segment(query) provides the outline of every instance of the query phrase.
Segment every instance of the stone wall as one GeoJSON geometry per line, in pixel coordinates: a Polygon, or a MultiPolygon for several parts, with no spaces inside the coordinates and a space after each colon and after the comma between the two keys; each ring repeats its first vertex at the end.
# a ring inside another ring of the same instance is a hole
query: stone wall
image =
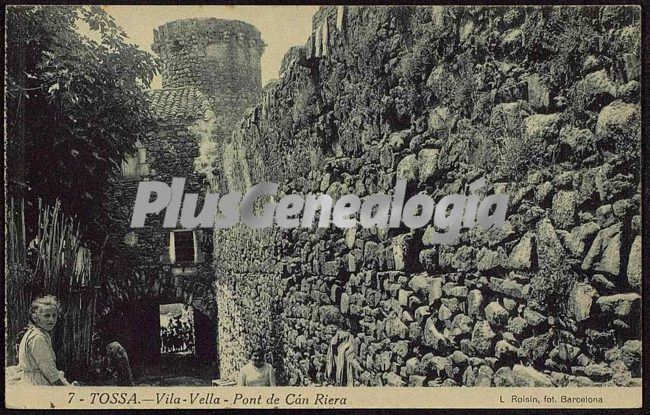
{"type": "MultiPolygon", "coordinates": [[[[133,281],[141,281],[143,289],[134,289],[128,279],[111,276],[108,290],[114,293],[114,299],[108,295],[102,314],[107,314],[112,308],[112,302],[121,302],[131,295],[134,299],[146,296],[173,298],[193,305],[211,317],[217,316],[210,265],[204,261],[192,269],[183,271],[171,266],[168,251],[170,233],[162,228],[163,214],[149,216],[145,228],[136,230],[130,229],[130,220],[139,180],[156,180],[170,184],[173,177],[186,178],[185,191],[204,195],[208,180],[216,188],[222,179],[220,174],[215,175],[205,160],[220,160],[232,130],[247,108],[257,102],[261,88],[261,72],[260,59],[265,47],[258,30],[248,23],[218,19],[186,19],[169,22],[154,30],[154,43],[151,48],[161,56],[163,90],[150,91],[151,107],[157,121],[142,146],[146,149],[149,174],[116,183],[111,202],[114,207],[112,220],[117,229],[118,238],[109,240],[109,250],[116,270],[122,269],[125,275],[137,274],[133,281]]],[[[199,230],[203,242],[200,248],[208,250],[208,257],[212,256],[212,233],[199,230]]]]}
{"type": "Polygon", "coordinates": [[[352,192],[363,199],[375,192],[390,192],[398,178],[408,182],[407,196],[423,191],[438,200],[444,195],[468,192],[466,186],[482,176],[488,185],[476,194],[506,193],[509,197],[508,219],[504,228],[463,230],[458,245],[444,246],[432,244],[433,226],[416,229],[277,229],[254,230],[244,227],[214,231],[221,375],[233,378],[254,345],[267,345],[282,384],[459,385],[470,386],[636,384],[640,375],[640,288],[641,284],[639,14],[638,7],[541,8],[537,7],[364,7],[326,6],[313,17],[313,33],[305,47],[291,49],[283,61],[281,77],[264,89],[261,101],[240,124],[227,146],[233,150],[222,169],[228,191],[267,180],[281,184],[281,194],[325,192],[334,198],[352,192]]]}
{"type": "Polygon", "coordinates": [[[180,267],[171,263],[169,251],[170,229],[163,229],[164,212],[148,215],[143,228],[131,228],[130,223],[138,187],[141,180],[161,181],[169,185],[174,177],[186,178],[185,192],[205,194],[204,176],[194,170],[194,160],[198,157],[201,138],[195,125],[204,120],[187,120],[170,117],[158,121],[142,143],[147,152],[146,161],[148,174],[123,179],[114,185],[111,195],[111,221],[115,226],[114,237],[107,241],[107,251],[112,254],[106,258],[111,263],[106,266],[111,272],[98,308],[101,316],[109,314],[116,305],[136,300],[155,299],[164,302],[181,302],[191,305],[211,318],[216,319],[211,261],[212,251],[212,234],[208,231],[197,230],[199,242],[199,260],[197,264],[180,267]]]}

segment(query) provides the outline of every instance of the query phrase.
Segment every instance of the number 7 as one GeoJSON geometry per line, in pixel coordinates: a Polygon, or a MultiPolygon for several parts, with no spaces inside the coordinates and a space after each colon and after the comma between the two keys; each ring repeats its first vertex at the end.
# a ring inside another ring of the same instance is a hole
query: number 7
{"type": "Polygon", "coordinates": [[[75,395],[75,393],[73,392],[69,392],[69,401],[68,403],[70,404],[72,402],[75,395]]]}

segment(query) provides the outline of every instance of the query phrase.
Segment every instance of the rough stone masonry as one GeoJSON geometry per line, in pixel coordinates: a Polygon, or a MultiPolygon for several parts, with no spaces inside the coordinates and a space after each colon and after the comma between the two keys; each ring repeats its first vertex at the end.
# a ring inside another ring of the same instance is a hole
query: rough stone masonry
{"type": "Polygon", "coordinates": [[[212,232],[199,230],[193,231],[195,260],[184,263],[174,261],[173,230],[163,228],[164,215],[150,216],[146,227],[135,229],[129,226],[139,181],[159,181],[170,183],[174,177],[184,177],[186,191],[203,194],[207,186],[207,177],[213,177],[211,171],[205,171],[201,157],[209,159],[211,163],[221,163],[221,146],[231,134],[238,120],[243,117],[247,108],[255,104],[261,91],[261,73],[260,58],[265,46],[256,27],[243,22],[212,18],[207,19],[186,19],[169,22],[154,30],[153,50],[161,57],[163,89],[149,91],[149,106],[155,121],[127,169],[123,168],[124,178],[113,186],[110,199],[112,220],[117,238],[107,240],[118,254],[107,260],[116,262],[110,268],[116,271],[109,277],[98,307],[100,328],[105,317],[122,304],[138,300],[187,303],[203,313],[216,323],[216,303],[213,285],[214,273],[211,266],[212,246],[212,232]]]}
{"type": "Polygon", "coordinates": [[[334,197],[352,192],[361,197],[392,188],[397,178],[408,181],[408,194],[426,192],[434,197],[466,191],[465,186],[483,175],[490,185],[485,194],[507,192],[511,198],[506,226],[500,230],[475,229],[462,234],[460,244],[448,247],[431,244],[431,229],[252,229],[245,227],[213,231],[221,377],[234,377],[252,347],[261,344],[271,349],[280,384],[390,385],[395,386],[502,386],[631,385],[640,383],[641,220],[640,213],[640,9],[636,7],[364,7],[326,6],[313,17],[313,33],[305,46],[292,48],[284,58],[280,78],[263,88],[261,99],[224,143],[224,159],[211,165],[224,176],[218,190],[240,190],[263,181],[281,182],[281,194],[324,192],[334,197]]]}
{"type": "Polygon", "coordinates": [[[213,260],[196,263],[194,273],[176,269],[168,262],[169,233],[162,229],[162,215],[137,233],[128,227],[137,182],[129,181],[116,185],[114,219],[124,234],[125,275],[137,268],[137,278],[112,277],[103,309],[107,314],[115,303],[150,297],[187,302],[217,321],[220,377],[234,379],[254,346],[268,347],[281,385],[501,386],[636,385],[641,371],[640,295],[641,285],[640,88],[640,9],[636,7],[370,7],[326,6],[313,17],[312,34],[305,45],[291,48],[283,59],[280,77],[261,89],[260,58],[265,46],[257,29],[245,23],[215,19],[173,21],[156,30],[154,48],[163,58],[163,91],[152,91],[152,109],[160,121],[146,142],[145,179],[170,182],[172,177],[186,177],[189,191],[197,193],[239,191],[243,193],[254,184],[268,181],[280,184],[279,198],[286,194],[326,193],[334,199],[352,193],[363,198],[393,189],[397,180],[407,181],[406,198],[423,191],[437,200],[448,194],[466,194],[469,185],[482,176],[488,183],[480,195],[509,194],[508,219],[503,229],[463,231],[458,245],[433,244],[433,228],[354,229],[254,229],[244,226],[214,230],[201,250],[212,249],[213,260]]]}

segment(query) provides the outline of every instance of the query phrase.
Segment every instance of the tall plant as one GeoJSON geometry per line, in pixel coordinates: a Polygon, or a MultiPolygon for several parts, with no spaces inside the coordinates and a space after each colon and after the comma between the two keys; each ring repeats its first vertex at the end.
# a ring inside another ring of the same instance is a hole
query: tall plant
{"type": "Polygon", "coordinates": [[[55,329],[54,339],[60,346],[57,351],[58,365],[66,371],[71,371],[73,376],[78,376],[89,363],[96,301],[96,288],[93,281],[98,267],[93,267],[89,250],[80,244],[79,226],[76,220],[64,214],[58,200],[53,207],[39,203],[38,235],[28,244],[26,243],[23,220],[24,216],[23,203],[16,207],[12,198],[7,211],[7,364],[15,364],[17,359],[15,346],[19,340],[19,334],[28,322],[28,312],[31,301],[38,296],[45,294],[53,294],[60,300],[63,310],[63,314],[55,329]]]}

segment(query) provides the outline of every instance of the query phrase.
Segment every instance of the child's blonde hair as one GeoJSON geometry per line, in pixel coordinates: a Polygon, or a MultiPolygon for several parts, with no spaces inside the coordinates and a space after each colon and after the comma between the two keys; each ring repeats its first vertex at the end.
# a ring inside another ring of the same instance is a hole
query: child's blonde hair
{"type": "Polygon", "coordinates": [[[57,309],[57,314],[61,314],[61,306],[59,302],[54,295],[46,295],[37,298],[33,300],[30,306],[30,319],[31,321],[33,316],[40,312],[41,307],[53,306],[57,309]]]}

